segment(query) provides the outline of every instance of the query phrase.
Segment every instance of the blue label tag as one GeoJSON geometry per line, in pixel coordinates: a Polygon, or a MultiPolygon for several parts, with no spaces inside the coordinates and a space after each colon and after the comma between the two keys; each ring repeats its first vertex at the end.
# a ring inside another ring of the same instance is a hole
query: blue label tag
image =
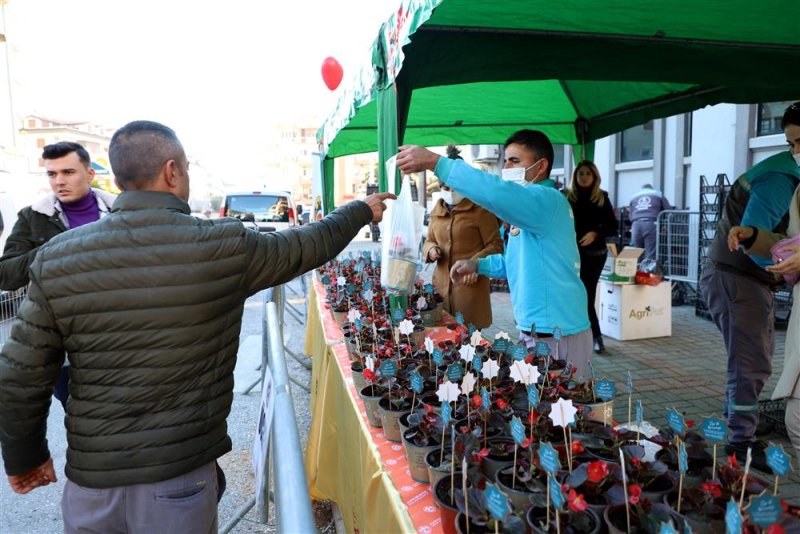
{"type": "Polygon", "coordinates": [[[358,262],[355,267],[355,271],[358,273],[362,272],[364,268],[364,266],[363,262],[358,262]]]}
{"type": "Polygon", "coordinates": [[[764,494],[760,496],[751,498],[751,503],[748,509],[751,522],[760,527],[766,528],[773,524],[778,523],[782,511],[782,507],[778,497],[764,494]]]}
{"type": "Polygon", "coordinates": [[[355,294],[356,290],[355,285],[352,283],[348,283],[346,287],[346,291],[348,295],[352,295],[355,294]]]}
{"type": "Polygon", "coordinates": [[[447,368],[446,374],[448,378],[451,382],[458,382],[463,378],[464,374],[464,370],[462,366],[458,363],[454,363],[447,368]]]}
{"type": "Polygon", "coordinates": [[[423,378],[417,370],[414,370],[410,376],[410,383],[412,391],[418,394],[422,393],[423,387],[423,378]]]}
{"type": "Polygon", "coordinates": [[[547,473],[552,475],[556,473],[560,466],[558,454],[550,443],[541,443],[539,447],[539,451],[540,465],[547,473]]]}
{"type": "Polygon", "coordinates": [[[365,283],[364,281],[363,287],[365,291],[373,288],[373,283],[370,281],[366,281],[365,283]]]}
{"type": "Polygon", "coordinates": [[[659,529],[659,534],[678,534],[678,533],[675,529],[671,523],[663,522],[662,522],[659,529]]]}
{"type": "Polygon", "coordinates": [[[399,321],[403,319],[405,316],[405,314],[403,310],[399,308],[395,308],[392,312],[392,317],[395,321],[399,321]]]}
{"type": "Polygon", "coordinates": [[[367,259],[370,259],[372,254],[372,251],[370,250],[363,250],[362,253],[367,259]]]}
{"type": "Polygon", "coordinates": [[[397,365],[391,360],[383,360],[380,366],[380,371],[382,376],[387,377],[394,377],[397,372],[397,365]]]}
{"type": "Polygon", "coordinates": [[[679,446],[678,462],[679,464],[679,472],[683,474],[687,473],[688,467],[688,457],[684,441],[680,441],[679,446]]]}
{"type": "Polygon", "coordinates": [[[771,443],[770,444],[765,451],[768,464],[776,476],[787,476],[791,467],[790,460],[790,456],[784,452],[782,448],[771,443]]]}
{"type": "Polygon", "coordinates": [[[496,487],[493,484],[487,483],[485,491],[485,497],[487,508],[495,520],[502,521],[506,518],[509,512],[509,506],[507,497],[496,487]]]}
{"type": "Polygon", "coordinates": [[[515,345],[512,352],[512,358],[515,360],[520,361],[524,360],[527,355],[527,350],[525,346],[521,345],[515,345]]]}
{"type": "Polygon", "coordinates": [[[527,396],[529,405],[534,408],[538,407],[539,401],[539,394],[537,389],[535,385],[532,384],[527,387],[527,396]]]}
{"type": "Polygon", "coordinates": [[[441,406],[441,416],[443,425],[448,425],[451,419],[451,413],[452,409],[449,402],[443,402],[441,406]]]}
{"type": "Polygon", "coordinates": [[[600,380],[595,383],[595,392],[597,396],[603,400],[608,401],[613,399],[616,392],[616,388],[614,383],[610,381],[606,380],[600,380]]]}
{"type": "Polygon", "coordinates": [[[666,415],[667,420],[668,424],[675,434],[683,434],[686,429],[686,425],[685,420],[683,415],[678,412],[674,409],[668,409],[666,415]]]}
{"type": "Polygon", "coordinates": [[[641,429],[642,424],[643,420],[643,408],[641,400],[637,400],[636,410],[636,414],[635,416],[636,420],[636,424],[639,429],[641,429]]]}
{"type": "Polygon", "coordinates": [[[512,419],[510,423],[510,428],[512,436],[517,445],[522,445],[526,438],[525,433],[524,427],[519,418],[515,416],[512,419]]]}
{"type": "Polygon", "coordinates": [[[727,441],[729,430],[724,419],[714,416],[702,420],[701,430],[707,441],[713,444],[723,443],[727,441]]]}
{"type": "Polygon", "coordinates": [[[456,323],[459,325],[463,325],[464,323],[464,318],[462,313],[461,312],[457,312],[455,316],[456,323]]]}
{"type": "Polygon", "coordinates": [[[556,326],[553,330],[553,337],[556,342],[560,341],[562,337],[562,331],[560,327],[556,326]]]}
{"type": "Polygon", "coordinates": [[[474,332],[475,332],[476,328],[474,324],[470,323],[467,326],[468,333],[471,337],[474,332]]]}
{"type": "Polygon", "coordinates": [[[628,371],[627,376],[626,386],[628,394],[632,394],[633,390],[633,384],[632,377],[630,371],[628,371]]]}
{"type": "Polygon", "coordinates": [[[493,345],[493,349],[498,352],[502,353],[506,353],[505,352],[508,347],[508,342],[509,341],[504,338],[499,338],[494,341],[493,345]]]}
{"type": "Polygon", "coordinates": [[[549,345],[543,341],[537,341],[535,347],[535,355],[541,357],[547,356],[551,353],[549,345]]]}
{"type": "Polygon", "coordinates": [[[321,280],[322,284],[325,285],[330,285],[331,283],[331,279],[329,276],[325,275],[324,275],[321,280]]]}
{"type": "Polygon", "coordinates": [[[477,354],[473,356],[472,365],[472,369],[477,372],[480,373],[482,369],[482,360],[481,355],[477,354]]]}
{"type": "Polygon", "coordinates": [[[356,330],[360,330],[362,326],[361,321],[361,320],[357,318],[354,323],[356,330]]]}
{"type": "Polygon", "coordinates": [[[378,263],[376,261],[372,261],[371,263],[371,267],[373,270],[377,268],[378,267],[378,263]]]}
{"type": "Polygon", "coordinates": [[[486,388],[485,387],[481,387],[481,389],[480,394],[481,392],[482,408],[485,410],[489,410],[490,406],[490,399],[489,394],[486,388]]]}
{"type": "Polygon", "coordinates": [[[563,507],[565,500],[564,496],[562,492],[562,486],[554,476],[548,476],[548,483],[550,488],[551,500],[555,509],[560,509],[563,507]]]}
{"type": "Polygon", "coordinates": [[[441,350],[437,348],[433,351],[432,357],[434,362],[437,366],[438,366],[442,364],[443,360],[443,354],[441,350]]]}
{"type": "Polygon", "coordinates": [[[423,287],[423,288],[425,292],[430,294],[434,292],[434,286],[430,283],[426,283],[423,287]]]}
{"type": "Polygon", "coordinates": [[[726,534],[741,534],[743,526],[743,522],[742,517],[736,502],[731,498],[727,505],[725,514],[726,534]]]}

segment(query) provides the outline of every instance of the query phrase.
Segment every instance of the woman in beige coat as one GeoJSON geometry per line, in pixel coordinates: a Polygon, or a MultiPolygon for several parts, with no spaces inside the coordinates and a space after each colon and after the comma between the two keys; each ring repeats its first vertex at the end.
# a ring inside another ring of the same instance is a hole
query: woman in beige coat
{"type": "MultiPolygon", "coordinates": [[[[475,259],[502,252],[503,245],[499,232],[499,223],[494,215],[446,186],[442,186],[442,196],[431,212],[428,233],[423,248],[423,257],[427,263],[436,262],[432,283],[444,298],[445,310],[454,315],[459,311],[463,314],[465,324],[473,323],[478,330],[492,325],[489,279],[481,275],[474,284],[468,286],[451,284],[450,269],[458,259],[475,259]]],[[[448,147],[448,156],[452,157],[452,149],[448,147]]]]}

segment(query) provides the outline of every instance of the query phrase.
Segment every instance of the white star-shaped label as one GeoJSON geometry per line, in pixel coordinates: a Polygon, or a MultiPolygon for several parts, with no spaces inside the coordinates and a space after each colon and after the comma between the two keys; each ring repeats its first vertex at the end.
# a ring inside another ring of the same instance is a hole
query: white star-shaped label
{"type": "Polygon", "coordinates": [[[483,364],[481,371],[484,379],[491,379],[496,377],[498,373],[499,369],[498,363],[494,360],[490,358],[487,362],[483,364]]]}
{"type": "Polygon", "coordinates": [[[374,292],[370,289],[363,291],[363,298],[368,302],[371,304],[374,297],[374,292]]]}
{"type": "Polygon", "coordinates": [[[350,309],[347,315],[348,319],[351,323],[355,323],[357,319],[358,321],[362,316],[359,310],[352,308],[354,309],[350,309]]]}
{"type": "Polygon", "coordinates": [[[472,373],[466,373],[462,380],[461,387],[461,392],[466,395],[470,394],[474,388],[476,381],[475,375],[472,373]]]}
{"type": "Polygon", "coordinates": [[[470,342],[472,346],[476,346],[480,344],[482,340],[482,336],[480,330],[475,330],[471,336],[470,341],[470,342]]]}
{"type": "Polygon", "coordinates": [[[494,338],[495,340],[503,338],[502,339],[510,340],[508,333],[504,332],[505,331],[501,331],[497,333],[494,338]]]}
{"type": "Polygon", "coordinates": [[[337,279],[337,285],[340,286],[345,286],[346,284],[346,278],[343,276],[339,276],[337,279]]]}
{"type": "Polygon", "coordinates": [[[510,376],[516,381],[524,384],[528,386],[537,382],[540,375],[537,367],[522,361],[514,361],[511,367],[510,376]]]}
{"type": "Polygon", "coordinates": [[[432,354],[434,349],[434,343],[431,337],[425,337],[424,341],[424,345],[426,350],[429,354],[432,354]]]}
{"type": "Polygon", "coordinates": [[[452,402],[456,401],[460,393],[458,385],[452,382],[446,381],[441,384],[437,390],[437,396],[441,402],[452,402]]]}
{"type": "Polygon", "coordinates": [[[372,356],[367,356],[366,361],[366,368],[374,372],[375,366],[375,360],[372,356]]]}
{"type": "Polygon", "coordinates": [[[416,302],[416,306],[418,310],[422,310],[426,308],[427,306],[427,300],[423,297],[419,297],[416,302]]]}
{"type": "Polygon", "coordinates": [[[475,353],[474,347],[470,345],[462,345],[459,351],[460,359],[468,362],[472,362],[473,357],[475,353]]]}
{"type": "Polygon", "coordinates": [[[414,326],[412,321],[408,319],[404,319],[399,323],[398,328],[401,334],[409,336],[414,330],[414,326]]]}
{"type": "Polygon", "coordinates": [[[557,402],[551,405],[551,410],[549,417],[555,426],[560,426],[565,427],[574,421],[577,410],[573,405],[572,399],[559,398],[557,402]]]}

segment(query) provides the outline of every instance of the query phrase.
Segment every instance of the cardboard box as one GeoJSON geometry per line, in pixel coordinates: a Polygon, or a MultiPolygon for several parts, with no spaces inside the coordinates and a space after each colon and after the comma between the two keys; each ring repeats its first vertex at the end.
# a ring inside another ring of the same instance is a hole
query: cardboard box
{"type": "Polygon", "coordinates": [[[625,246],[622,251],[618,253],[615,244],[608,244],[609,253],[605,264],[601,273],[600,280],[607,281],[616,284],[634,284],[639,257],[645,249],[625,246]]]}
{"type": "Polygon", "coordinates": [[[620,340],[642,339],[671,336],[671,300],[672,296],[671,281],[663,282],[657,286],[641,285],[622,285],[601,281],[598,286],[596,308],[602,334],[620,340]]]}

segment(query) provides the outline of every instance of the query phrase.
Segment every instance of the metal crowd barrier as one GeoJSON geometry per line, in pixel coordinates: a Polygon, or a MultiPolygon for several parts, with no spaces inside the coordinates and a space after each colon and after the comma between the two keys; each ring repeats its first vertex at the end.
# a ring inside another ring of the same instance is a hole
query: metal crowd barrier
{"type": "Polygon", "coordinates": [[[25,297],[27,292],[27,287],[12,291],[4,291],[0,292],[0,347],[10,336],[12,324],[20,305],[25,297]]]}
{"type": "Polygon", "coordinates": [[[673,281],[673,300],[692,300],[697,297],[697,285],[699,277],[700,225],[700,212],[684,210],[666,210],[659,213],[656,223],[656,256],[664,272],[664,277],[673,281]]]}
{"type": "MultiPolygon", "coordinates": [[[[256,489],[261,498],[257,500],[264,504],[258,511],[259,522],[266,523],[269,515],[269,503],[272,499],[275,505],[276,526],[278,532],[316,532],[310,496],[308,492],[302,450],[290,387],[290,379],[286,363],[283,330],[283,319],[286,302],[284,285],[264,291],[261,378],[262,385],[267,367],[272,375],[272,388],[275,392],[270,440],[264,461],[264,473],[261,486],[256,489]],[[269,491],[269,479],[273,471],[274,492],[269,491]],[[279,420],[280,426],[279,432],[276,424],[279,420]]],[[[254,495],[219,532],[226,534],[256,505],[257,499],[254,495]]]]}

